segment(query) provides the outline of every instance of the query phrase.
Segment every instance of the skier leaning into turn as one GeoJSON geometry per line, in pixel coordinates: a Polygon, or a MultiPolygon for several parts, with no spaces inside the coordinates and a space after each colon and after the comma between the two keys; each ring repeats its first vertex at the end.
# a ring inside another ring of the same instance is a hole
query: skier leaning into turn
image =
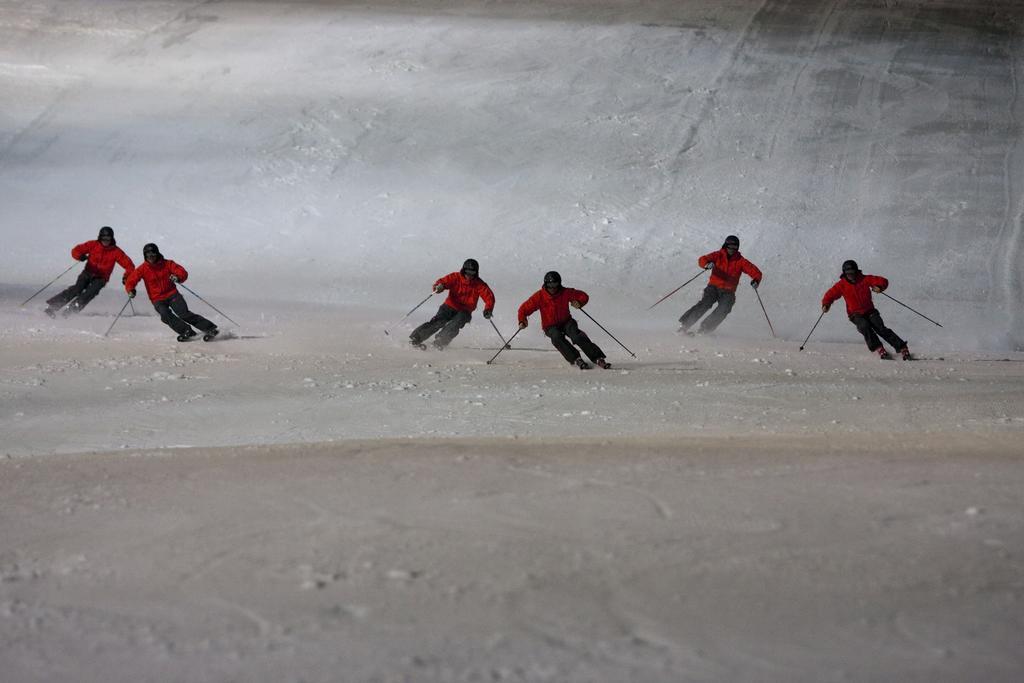
{"type": "Polygon", "coordinates": [[[200,315],[190,311],[184,298],[177,290],[176,283],[185,281],[188,276],[187,271],[174,261],[164,258],[156,244],[150,243],[144,246],[143,251],[144,263],[129,274],[125,282],[125,288],[130,297],[134,298],[136,294],[135,288],[140,279],[144,282],[149,297],[162,321],[178,333],[177,341],[186,342],[197,335],[192,326],[201,329],[205,342],[213,339],[219,332],[215,324],[200,315]]]}
{"type": "Polygon", "coordinates": [[[469,323],[480,298],[484,301],[484,319],[491,319],[495,303],[494,294],[486,282],[479,278],[479,265],[477,260],[470,258],[465,261],[460,271],[451,273],[440,278],[433,285],[434,294],[449,290],[447,298],[440,306],[435,316],[415,329],[410,336],[410,343],[417,348],[425,348],[424,342],[437,332],[433,345],[436,350],[444,350],[458,334],[462,327],[469,323]]]}
{"type": "Polygon", "coordinates": [[[757,289],[762,278],[762,272],[739,252],[739,238],[734,235],[728,235],[720,249],[700,257],[697,264],[702,268],[712,270],[711,276],[700,300],[680,317],[681,331],[689,334],[689,330],[717,301],[717,308],[700,324],[699,333],[706,334],[713,332],[724,320],[735,304],[737,287],[739,283],[741,274],[747,274],[751,279],[751,286],[757,289]]]}
{"type": "Polygon", "coordinates": [[[518,310],[519,328],[522,329],[528,326],[527,318],[533,313],[540,309],[542,329],[555,347],[569,363],[574,364],[581,369],[590,369],[591,365],[584,361],[576,345],[598,366],[608,370],[612,366],[606,361],[604,352],[579,328],[577,322],[571,317],[569,306],[580,309],[590,301],[588,294],[580,290],[562,287],[560,273],[551,271],[544,275],[543,287],[522,303],[518,310]]]}
{"type": "Polygon", "coordinates": [[[907,343],[894,332],[886,327],[878,311],[873,304],[871,292],[883,292],[888,286],[888,280],[880,276],[863,274],[854,260],[847,260],[842,265],[842,275],[837,283],[826,292],[822,299],[822,312],[827,312],[833,303],[841,297],[845,300],[848,317],[863,336],[869,349],[878,354],[881,359],[891,358],[878,337],[884,338],[906,361],[912,359],[907,343]]]}
{"type": "Polygon", "coordinates": [[[67,316],[80,311],[94,298],[107,283],[113,271],[115,264],[121,265],[126,275],[135,269],[134,262],[116,245],[113,228],[105,226],[100,229],[97,239],[85,242],[74,247],[71,251],[72,258],[87,263],[74,284],[49,299],[45,311],[48,316],[54,317],[57,311],[66,306],[63,315],[67,316]]]}

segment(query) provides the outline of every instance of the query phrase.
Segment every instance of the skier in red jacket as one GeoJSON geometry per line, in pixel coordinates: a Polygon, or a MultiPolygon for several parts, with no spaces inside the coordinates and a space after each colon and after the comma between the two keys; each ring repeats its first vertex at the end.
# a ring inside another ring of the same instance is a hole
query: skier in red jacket
{"type": "Polygon", "coordinates": [[[53,318],[56,312],[67,305],[62,315],[66,316],[80,311],[92,300],[107,283],[116,263],[125,270],[125,276],[134,269],[134,262],[116,245],[113,228],[105,226],[100,229],[97,239],[85,242],[74,247],[71,251],[72,258],[87,263],[74,284],[47,300],[46,314],[53,318]]]}
{"type": "Polygon", "coordinates": [[[150,299],[161,320],[179,334],[177,340],[182,343],[196,336],[192,326],[199,328],[203,333],[204,340],[208,341],[217,336],[219,332],[215,324],[198,314],[189,311],[187,304],[175,285],[186,280],[188,276],[187,270],[175,262],[164,258],[156,244],[151,243],[144,245],[143,252],[144,262],[126,277],[125,288],[130,297],[134,298],[136,294],[135,288],[140,279],[144,282],[150,299]]]}
{"type": "Polygon", "coordinates": [[[739,239],[734,235],[728,235],[721,249],[698,258],[698,265],[702,268],[712,270],[712,274],[700,300],[680,317],[681,331],[685,333],[717,302],[717,308],[700,324],[699,332],[705,334],[713,332],[731,311],[737,298],[735,292],[743,272],[751,278],[751,286],[757,289],[762,278],[762,272],[739,252],[739,239]]]}
{"type": "Polygon", "coordinates": [[[436,350],[442,350],[449,345],[462,328],[469,322],[480,298],[484,300],[483,318],[488,319],[492,317],[495,300],[494,294],[486,282],[479,278],[479,265],[477,260],[470,258],[465,261],[460,271],[451,273],[438,279],[433,286],[433,291],[438,294],[448,289],[449,293],[433,318],[416,328],[410,335],[411,345],[425,349],[424,342],[437,332],[433,345],[436,350]]]}
{"type": "Polygon", "coordinates": [[[580,290],[562,287],[560,274],[554,270],[544,275],[543,287],[522,303],[518,310],[519,329],[523,329],[528,326],[527,318],[533,313],[540,309],[542,329],[555,347],[569,363],[574,364],[581,369],[590,369],[591,365],[584,361],[576,345],[598,366],[608,370],[612,366],[606,361],[604,352],[579,328],[577,322],[571,317],[569,306],[580,309],[590,301],[588,294],[580,290]]]}
{"type": "Polygon", "coordinates": [[[842,275],[838,282],[825,293],[822,300],[822,311],[827,312],[833,303],[841,297],[845,300],[848,317],[865,339],[869,350],[876,352],[882,360],[890,358],[878,336],[884,338],[901,356],[905,360],[911,360],[911,355],[906,342],[890,329],[886,327],[878,311],[873,304],[871,292],[883,292],[888,286],[888,280],[880,276],[863,274],[854,260],[846,260],[842,266],[842,275]]]}

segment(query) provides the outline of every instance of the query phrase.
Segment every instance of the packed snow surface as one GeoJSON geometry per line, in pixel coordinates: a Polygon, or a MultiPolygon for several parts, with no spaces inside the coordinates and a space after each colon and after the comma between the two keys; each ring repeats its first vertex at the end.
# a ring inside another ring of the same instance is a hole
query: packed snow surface
{"type": "Polygon", "coordinates": [[[799,680],[1018,681],[1024,666],[1024,333],[1020,247],[1024,198],[1022,6],[1014,1],[449,2],[0,1],[0,678],[7,681],[795,681],[799,680]],[[147,241],[190,270],[188,303],[222,327],[221,340],[178,344],[141,294],[121,318],[120,272],[79,316],[44,317],[42,301],[70,283],[77,267],[25,307],[21,303],[71,264],[68,252],[104,224],[137,263],[147,241]],[[766,275],[759,292],[777,338],[744,277],[733,313],[714,336],[678,336],[676,318],[698,298],[705,276],[649,311],[648,306],[698,272],[696,261],[730,234],[766,275]],[[576,317],[614,366],[583,372],[565,363],[540,331],[537,317],[491,365],[487,363],[516,328],[515,310],[552,268],[592,300],[576,317]],[[943,326],[877,294],[876,305],[920,360],[881,361],[869,353],[837,303],[800,349],[845,258],[891,280],[890,294],[943,326]],[[493,327],[478,314],[445,352],[410,349],[406,336],[438,308],[440,295],[403,319],[436,280],[474,257],[497,297],[493,327]]]}

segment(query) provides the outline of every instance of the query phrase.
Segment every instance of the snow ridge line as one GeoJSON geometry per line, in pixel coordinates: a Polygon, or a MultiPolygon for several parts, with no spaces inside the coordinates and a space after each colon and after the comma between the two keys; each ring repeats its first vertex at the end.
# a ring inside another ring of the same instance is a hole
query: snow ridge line
{"type": "Polygon", "coordinates": [[[823,39],[842,0],[835,0],[828,9],[825,15],[817,25],[813,42],[794,78],[791,86],[789,96],[784,102],[782,115],[777,117],[766,156],[766,160],[771,160],[776,146],[780,128],[789,123],[791,111],[797,95],[799,85],[806,70],[810,64],[812,57],[818,54],[823,39]]]}
{"type": "MultiPolygon", "coordinates": [[[[758,20],[772,0],[763,0],[743,27],[725,62],[711,80],[709,85],[702,88],[707,94],[697,116],[687,125],[680,142],[663,171],[658,189],[648,193],[646,198],[639,202],[652,207],[678,192],[677,187],[682,177],[682,166],[688,152],[699,144],[698,138],[701,127],[711,115],[717,95],[722,83],[731,73],[756,27],[758,20]]],[[[637,246],[625,260],[623,267],[624,276],[633,273],[640,254],[648,251],[648,246],[655,234],[661,230],[661,226],[651,226],[640,239],[637,246]]]]}
{"type": "MultiPolygon", "coordinates": [[[[60,89],[53,98],[35,118],[15,134],[8,143],[0,151],[0,173],[10,159],[17,147],[28,140],[32,134],[44,130],[64,101],[75,93],[85,90],[92,81],[86,75],[77,76],[67,86],[60,89]]],[[[131,50],[144,42],[150,37],[159,33],[169,26],[188,18],[191,12],[206,5],[214,4],[217,0],[202,0],[179,13],[169,20],[141,33],[134,30],[125,35],[136,38],[126,46],[114,52],[107,61],[115,61],[131,54],[131,50]]],[[[47,150],[57,138],[43,141],[30,155],[33,160],[47,150]]],[[[4,25],[0,23],[0,29],[4,25]]]]}
{"type": "MultiPolygon", "coordinates": [[[[1024,299],[1024,289],[1020,280],[1021,256],[1021,239],[1024,232],[1024,193],[1015,183],[1024,182],[1024,155],[1021,151],[1018,138],[1014,138],[1004,157],[1005,210],[1002,230],[1003,238],[997,258],[1002,255],[1000,270],[1002,270],[1001,285],[1004,306],[1008,316],[1008,332],[1011,344],[1019,348],[1024,346],[1024,323],[1021,312],[1021,304],[1024,299]]],[[[1021,119],[1018,113],[1021,107],[1018,54],[1018,41],[1011,41],[1010,73],[1012,88],[1012,95],[1008,107],[1011,129],[1016,129],[1021,119]]]]}

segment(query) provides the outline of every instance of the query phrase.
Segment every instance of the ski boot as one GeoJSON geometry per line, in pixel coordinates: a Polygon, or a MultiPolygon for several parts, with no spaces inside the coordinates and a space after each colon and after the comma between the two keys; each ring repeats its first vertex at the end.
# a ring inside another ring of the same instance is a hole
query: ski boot
{"type": "Polygon", "coordinates": [[[63,318],[67,318],[81,310],[81,307],[76,304],[78,303],[72,303],[65,307],[61,313],[63,318]]]}
{"type": "Polygon", "coordinates": [[[582,357],[579,357],[575,359],[574,363],[579,369],[584,370],[588,370],[592,367],[588,362],[584,361],[582,357]]]}
{"type": "Polygon", "coordinates": [[[438,351],[442,351],[446,349],[446,345],[435,341],[430,345],[432,346],[434,350],[438,351]]]}
{"type": "Polygon", "coordinates": [[[59,310],[49,306],[43,312],[52,319],[55,319],[57,310],[59,310]]]}
{"type": "Polygon", "coordinates": [[[215,339],[219,334],[219,328],[214,328],[203,333],[203,342],[209,342],[215,339]]]}
{"type": "Polygon", "coordinates": [[[419,350],[425,350],[427,349],[426,345],[414,338],[410,338],[410,342],[411,346],[419,350]]]}
{"type": "Polygon", "coordinates": [[[901,356],[902,360],[906,361],[913,360],[912,354],[907,346],[904,346],[899,352],[901,356]]]}
{"type": "Polygon", "coordinates": [[[607,362],[605,358],[601,357],[603,358],[599,358],[595,361],[596,365],[603,369],[611,369],[611,364],[607,362]]]}
{"type": "Polygon", "coordinates": [[[190,329],[185,333],[178,335],[177,341],[182,342],[187,342],[191,340],[198,335],[195,331],[190,329]]]}
{"type": "Polygon", "coordinates": [[[886,351],[884,347],[880,346],[876,351],[876,352],[881,360],[887,360],[891,359],[890,354],[886,351]]]}

